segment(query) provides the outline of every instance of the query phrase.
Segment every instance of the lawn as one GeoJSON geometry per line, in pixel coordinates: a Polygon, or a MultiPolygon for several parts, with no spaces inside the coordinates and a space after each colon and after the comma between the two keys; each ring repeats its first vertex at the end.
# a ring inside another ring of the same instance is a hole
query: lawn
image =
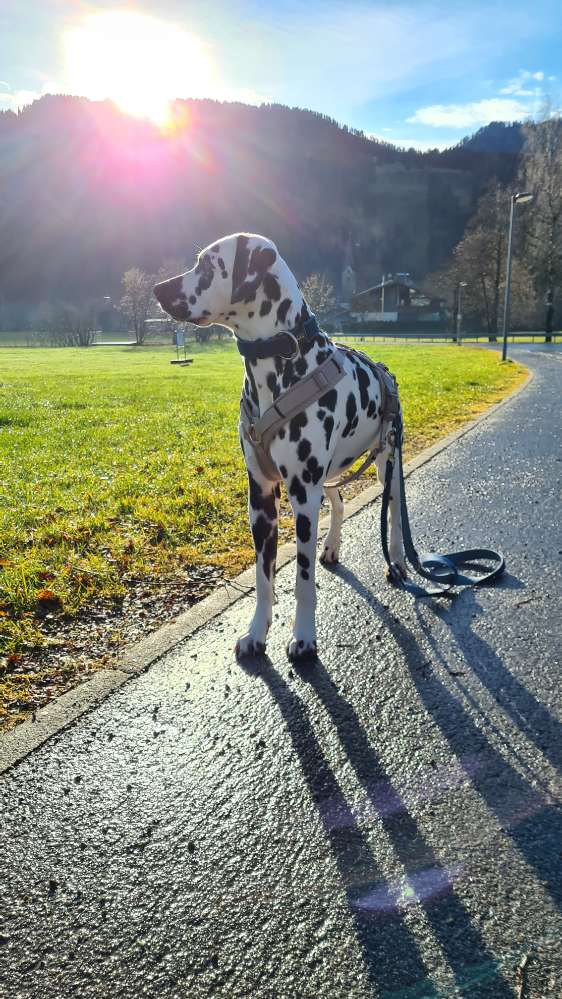
{"type": "MultiPolygon", "coordinates": [[[[0,358],[0,720],[15,696],[22,705],[35,678],[20,667],[21,657],[44,643],[44,617],[66,619],[97,602],[121,600],[132,580],[152,581],[184,568],[212,564],[231,576],[252,561],[253,553],[246,515],[246,480],[237,438],[238,401],[243,367],[233,344],[191,348],[195,361],[188,369],[170,365],[172,348],[1,349],[0,358]]],[[[514,364],[501,365],[497,353],[447,346],[360,345],[368,353],[385,362],[398,377],[407,427],[407,454],[411,456],[488,406],[522,380],[524,370],[514,364]]],[[[283,518],[282,532],[290,532],[289,517],[283,518]]]]}

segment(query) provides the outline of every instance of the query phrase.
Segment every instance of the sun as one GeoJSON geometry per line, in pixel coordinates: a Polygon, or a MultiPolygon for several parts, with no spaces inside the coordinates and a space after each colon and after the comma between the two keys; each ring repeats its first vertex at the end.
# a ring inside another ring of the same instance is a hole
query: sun
{"type": "Polygon", "coordinates": [[[149,119],[162,127],[169,123],[171,99],[182,97],[211,96],[218,86],[217,74],[207,46],[194,35],[173,24],[150,16],[128,11],[109,11],[92,15],[79,26],[68,30],[64,36],[66,71],[66,85],[69,91],[98,100],[109,98],[127,113],[149,119]]]}

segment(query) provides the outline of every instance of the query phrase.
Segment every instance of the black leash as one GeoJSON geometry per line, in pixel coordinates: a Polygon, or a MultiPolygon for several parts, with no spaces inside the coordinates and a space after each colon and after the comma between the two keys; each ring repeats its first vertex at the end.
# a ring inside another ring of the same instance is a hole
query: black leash
{"type": "Polygon", "coordinates": [[[432,552],[418,555],[413,542],[406,503],[402,456],[402,418],[398,416],[394,422],[391,432],[394,436],[391,452],[386,465],[384,486],[381,509],[381,538],[384,557],[389,568],[391,581],[417,597],[439,596],[448,595],[453,586],[461,586],[491,584],[501,576],[505,567],[505,560],[502,554],[491,549],[477,548],[445,554],[432,552]],[[398,461],[400,489],[402,529],[406,557],[417,573],[431,582],[441,584],[437,589],[426,589],[414,583],[404,579],[399,569],[391,562],[388,547],[388,509],[395,461],[398,461]],[[474,568],[476,563],[497,562],[495,567],[480,575],[470,575],[460,570],[464,568],[474,568]]]}

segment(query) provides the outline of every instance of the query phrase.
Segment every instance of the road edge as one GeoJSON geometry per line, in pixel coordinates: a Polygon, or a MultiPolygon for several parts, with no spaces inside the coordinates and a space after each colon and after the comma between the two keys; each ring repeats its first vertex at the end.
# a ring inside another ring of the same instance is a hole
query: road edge
{"type": "MultiPolygon", "coordinates": [[[[233,580],[226,581],[208,596],[177,617],[174,622],[163,625],[150,635],[124,651],[118,666],[112,669],[100,669],[80,684],[38,710],[35,715],[5,733],[0,733],[0,776],[13,768],[39,747],[72,724],[79,718],[102,703],[111,693],[146,670],[172,649],[254,590],[254,567],[250,566],[233,580]]],[[[515,399],[527,388],[534,378],[534,373],[527,368],[527,377],[511,393],[459,428],[426,449],[404,465],[404,478],[408,477],[515,399]]],[[[346,503],[344,522],[350,519],[382,495],[382,486],[377,483],[370,486],[346,503]]],[[[279,547],[277,562],[278,570],[296,557],[295,543],[287,543],[279,547]]],[[[319,535],[328,529],[330,516],[326,515],[319,520],[319,535]]]]}

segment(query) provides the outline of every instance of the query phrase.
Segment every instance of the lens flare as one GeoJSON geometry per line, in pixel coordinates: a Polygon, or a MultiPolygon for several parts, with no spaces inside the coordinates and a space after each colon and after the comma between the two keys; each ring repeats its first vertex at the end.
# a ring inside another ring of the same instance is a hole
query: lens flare
{"type": "Polygon", "coordinates": [[[216,89],[219,81],[209,52],[203,42],[194,35],[172,24],[150,16],[124,11],[110,11],[92,15],[79,26],[68,30],[64,36],[67,87],[69,92],[81,94],[95,100],[110,99],[127,113],[149,119],[162,127],[170,122],[170,103],[173,98],[207,96],[216,89]]]}

